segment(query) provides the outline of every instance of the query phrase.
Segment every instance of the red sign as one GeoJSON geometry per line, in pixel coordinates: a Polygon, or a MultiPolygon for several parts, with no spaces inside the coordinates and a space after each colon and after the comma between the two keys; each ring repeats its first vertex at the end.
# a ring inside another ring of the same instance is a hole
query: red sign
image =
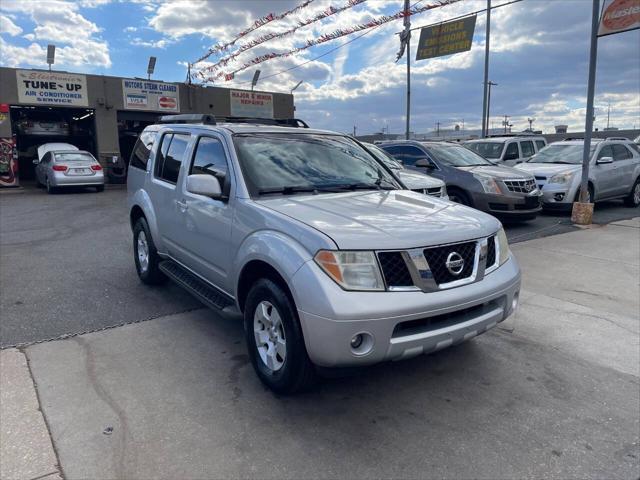
{"type": "Polygon", "coordinates": [[[598,36],[603,36],[623,32],[640,28],[640,0],[605,0],[603,7],[603,12],[600,21],[598,36]]]}
{"type": "Polygon", "coordinates": [[[175,110],[177,106],[176,98],[172,97],[160,97],[158,103],[160,108],[164,109],[168,109],[175,110]]]}

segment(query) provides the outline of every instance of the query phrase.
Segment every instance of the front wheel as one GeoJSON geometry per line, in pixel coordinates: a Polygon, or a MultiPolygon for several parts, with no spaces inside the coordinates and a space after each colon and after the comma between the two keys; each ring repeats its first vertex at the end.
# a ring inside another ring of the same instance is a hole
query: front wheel
{"type": "Polygon", "coordinates": [[[146,219],[141,217],[136,221],[133,231],[133,241],[134,259],[137,273],[141,281],[146,284],[153,285],[163,283],[166,279],[165,275],[159,269],[160,258],[158,254],[149,229],[146,219]]]}
{"type": "Polygon", "coordinates": [[[303,336],[295,306],[281,287],[270,279],[262,278],[254,284],[248,294],[244,309],[244,326],[247,345],[252,364],[260,380],[268,387],[277,393],[289,394],[306,389],[315,382],[315,370],[307,354],[303,336]]]}
{"type": "Polygon", "coordinates": [[[456,188],[454,189],[448,189],[449,200],[453,202],[461,204],[467,206],[471,206],[471,202],[467,194],[461,190],[456,188]]]}
{"type": "Polygon", "coordinates": [[[640,176],[635,182],[629,194],[625,199],[625,205],[629,207],[636,207],[640,206],[640,176]]]}

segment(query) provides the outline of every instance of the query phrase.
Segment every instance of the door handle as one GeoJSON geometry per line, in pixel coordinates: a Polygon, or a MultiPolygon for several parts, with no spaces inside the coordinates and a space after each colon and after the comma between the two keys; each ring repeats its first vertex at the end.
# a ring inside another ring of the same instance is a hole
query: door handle
{"type": "Polygon", "coordinates": [[[185,202],[176,200],[176,204],[177,204],[180,211],[185,212],[188,210],[188,204],[185,202]]]}

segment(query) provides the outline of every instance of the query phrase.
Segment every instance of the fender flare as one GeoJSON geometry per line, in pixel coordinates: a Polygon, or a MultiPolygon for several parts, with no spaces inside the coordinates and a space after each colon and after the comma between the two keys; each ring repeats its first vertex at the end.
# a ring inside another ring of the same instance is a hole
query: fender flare
{"type": "Polygon", "coordinates": [[[150,198],[147,192],[143,189],[139,189],[133,195],[130,202],[130,215],[134,208],[137,207],[141,209],[145,217],[151,233],[156,249],[161,253],[166,251],[162,243],[162,239],[158,228],[157,217],[150,198]]]}

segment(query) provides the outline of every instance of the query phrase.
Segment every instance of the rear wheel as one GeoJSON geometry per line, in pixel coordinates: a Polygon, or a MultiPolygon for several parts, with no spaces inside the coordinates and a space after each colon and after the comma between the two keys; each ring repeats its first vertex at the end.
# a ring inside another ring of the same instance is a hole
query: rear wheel
{"type": "Polygon", "coordinates": [[[640,204],[640,176],[635,182],[629,194],[624,201],[626,206],[631,207],[638,207],[640,204]]]}
{"type": "Polygon", "coordinates": [[[244,308],[244,326],[247,345],[252,364],[259,378],[264,384],[277,393],[288,394],[304,390],[313,384],[315,379],[315,370],[307,354],[303,336],[295,306],[283,289],[272,280],[263,278],[258,280],[249,291],[244,308]]]}
{"type": "Polygon", "coordinates": [[[456,188],[448,189],[448,195],[450,200],[456,203],[463,204],[461,205],[471,206],[471,202],[468,195],[463,191],[456,188]]]}
{"type": "Polygon", "coordinates": [[[95,187],[96,191],[97,192],[99,193],[104,191],[104,185],[100,185],[95,187]]]}
{"type": "Polygon", "coordinates": [[[167,277],[159,270],[159,264],[161,260],[158,254],[151,235],[146,219],[142,217],[136,221],[133,231],[133,241],[134,259],[137,273],[142,282],[146,284],[153,285],[159,284],[165,281],[167,277]]]}
{"type": "Polygon", "coordinates": [[[56,188],[52,186],[48,177],[46,179],[46,190],[48,194],[51,194],[56,193],[56,188]]]}

